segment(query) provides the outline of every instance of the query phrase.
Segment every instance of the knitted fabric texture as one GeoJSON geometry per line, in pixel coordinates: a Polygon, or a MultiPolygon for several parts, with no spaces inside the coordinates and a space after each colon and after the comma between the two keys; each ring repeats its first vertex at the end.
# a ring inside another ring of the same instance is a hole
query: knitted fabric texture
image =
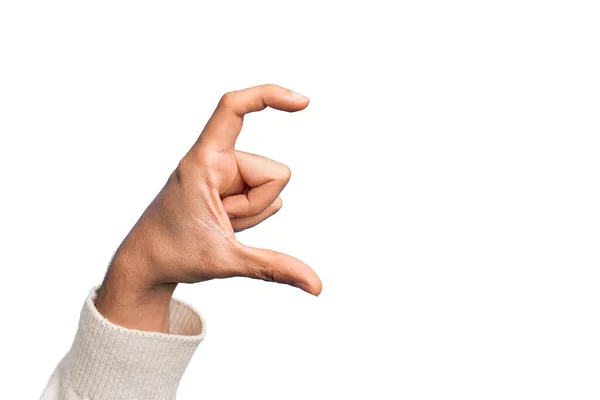
{"type": "Polygon", "coordinates": [[[190,306],[178,300],[173,299],[170,304],[170,333],[148,332],[125,328],[111,323],[98,312],[94,304],[98,288],[93,288],[82,309],[78,328],[72,347],[55,370],[40,400],[167,400],[174,399],[182,376],[198,344],[203,340],[205,333],[205,323],[201,315],[190,306]]]}

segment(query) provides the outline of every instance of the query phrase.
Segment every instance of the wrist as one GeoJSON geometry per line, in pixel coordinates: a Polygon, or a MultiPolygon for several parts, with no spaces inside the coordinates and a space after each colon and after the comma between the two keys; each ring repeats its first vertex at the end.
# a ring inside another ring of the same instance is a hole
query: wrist
{"type": "Polygon", "coordinates": [[[135,252],[129,251],[125,242],[117,252],[110,265],[102,286],[99,290],[96,302],[96,307],[103,316],[113,323],[131,329],[168,333],[170,316],[169,309],[172,296],[177,284],[173,283],[159,283],[152,278],[153,266],[142,257],[135,256],[135,252]]]}

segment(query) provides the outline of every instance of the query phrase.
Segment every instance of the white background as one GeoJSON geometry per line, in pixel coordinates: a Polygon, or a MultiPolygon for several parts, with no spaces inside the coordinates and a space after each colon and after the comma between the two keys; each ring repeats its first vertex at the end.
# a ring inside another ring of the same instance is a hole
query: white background
{"type": "Polygon", "coordinates": [[[239,236],[244,243],[278,249],[303,259],[320,274],[325,288],[318,299],[293,288],[243,279],[210,282],[178,288],[176,295],[195,305],[207,319],[209,329],[180,386],[180,399],[346,399],[596,399],[600,397],[600,11],[594,1],[501,1],[330,2],[322,1],[149,2],[5,1],[0,4],[0,149],[1,343],[2,398],[31,399],[40,394],[52,370],[71,344],[82,303],[90,288],[100,282],[114,250],[195,139],[224,91],[275,82],[307,95],[313,100],[307,111],[292,115],[269,110],[248,117],[237,147],[289,164],[294,176],[283,194],[284,208],[277,216],[239,236]]]}

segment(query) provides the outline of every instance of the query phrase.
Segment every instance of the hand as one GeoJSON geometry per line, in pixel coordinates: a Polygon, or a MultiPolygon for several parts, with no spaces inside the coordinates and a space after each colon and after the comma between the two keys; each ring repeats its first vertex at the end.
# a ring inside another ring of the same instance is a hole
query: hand
{"type": "Polygon", "coordinates": [[[276,85],[265,85],[229,93],[224,96],[195,144],[180,162],[162,190],[148,207],[119,248],[112,262],[96,302],[98,310],[111,321],[120,325],[145,330],[168,331],[168,304],[177,283],[192,283],[218,278],[241,276],[294,285],[314,295],[321,293],[321,282],[313,270],[301,261],[288,255],[270,250],[247,247],[237,241],[234,232],[254,226],[277,212],[282,204],[279,195],[290,179],[290,171],[285,165],[257,155],[235,151],[234,146],[242,127],[244,115],[269,107],[294,113],[307,107],[310,99],[276,85]]]}

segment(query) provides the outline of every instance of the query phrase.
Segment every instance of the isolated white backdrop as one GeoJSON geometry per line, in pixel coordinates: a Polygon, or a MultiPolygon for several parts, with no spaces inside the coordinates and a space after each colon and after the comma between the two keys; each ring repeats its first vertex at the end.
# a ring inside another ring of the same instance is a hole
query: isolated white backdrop
{"type": "Polygon", "coordinates": [[[243,242],[288,252],[311,264],[325,283],[322,295],[315,299],[294,288],[243,279],[210,282],[178,288],[176,295],[195,305],[207,318],[208,332],[180,385],[180,399],[342,399],[596,399],[600,397],[600,73],[600,12],[595,1],[519,1],[493,2],[469,1],[338,1],[153,2],[9,1],[0,2],[0,112],[1,358],[3,398],[37,398],[55,366],[72,342],[81,305],[90,287],[99,283],[114,250],[199,133],[223,92],[263,83],[278,83],[310,96],[313,101],[307,111],[292,115],[269,110],[248,117],[237,148],[271,157],[290,166],[294,177],[283,194],[284,208],[276,217],[240,235],[243,242]]]}

